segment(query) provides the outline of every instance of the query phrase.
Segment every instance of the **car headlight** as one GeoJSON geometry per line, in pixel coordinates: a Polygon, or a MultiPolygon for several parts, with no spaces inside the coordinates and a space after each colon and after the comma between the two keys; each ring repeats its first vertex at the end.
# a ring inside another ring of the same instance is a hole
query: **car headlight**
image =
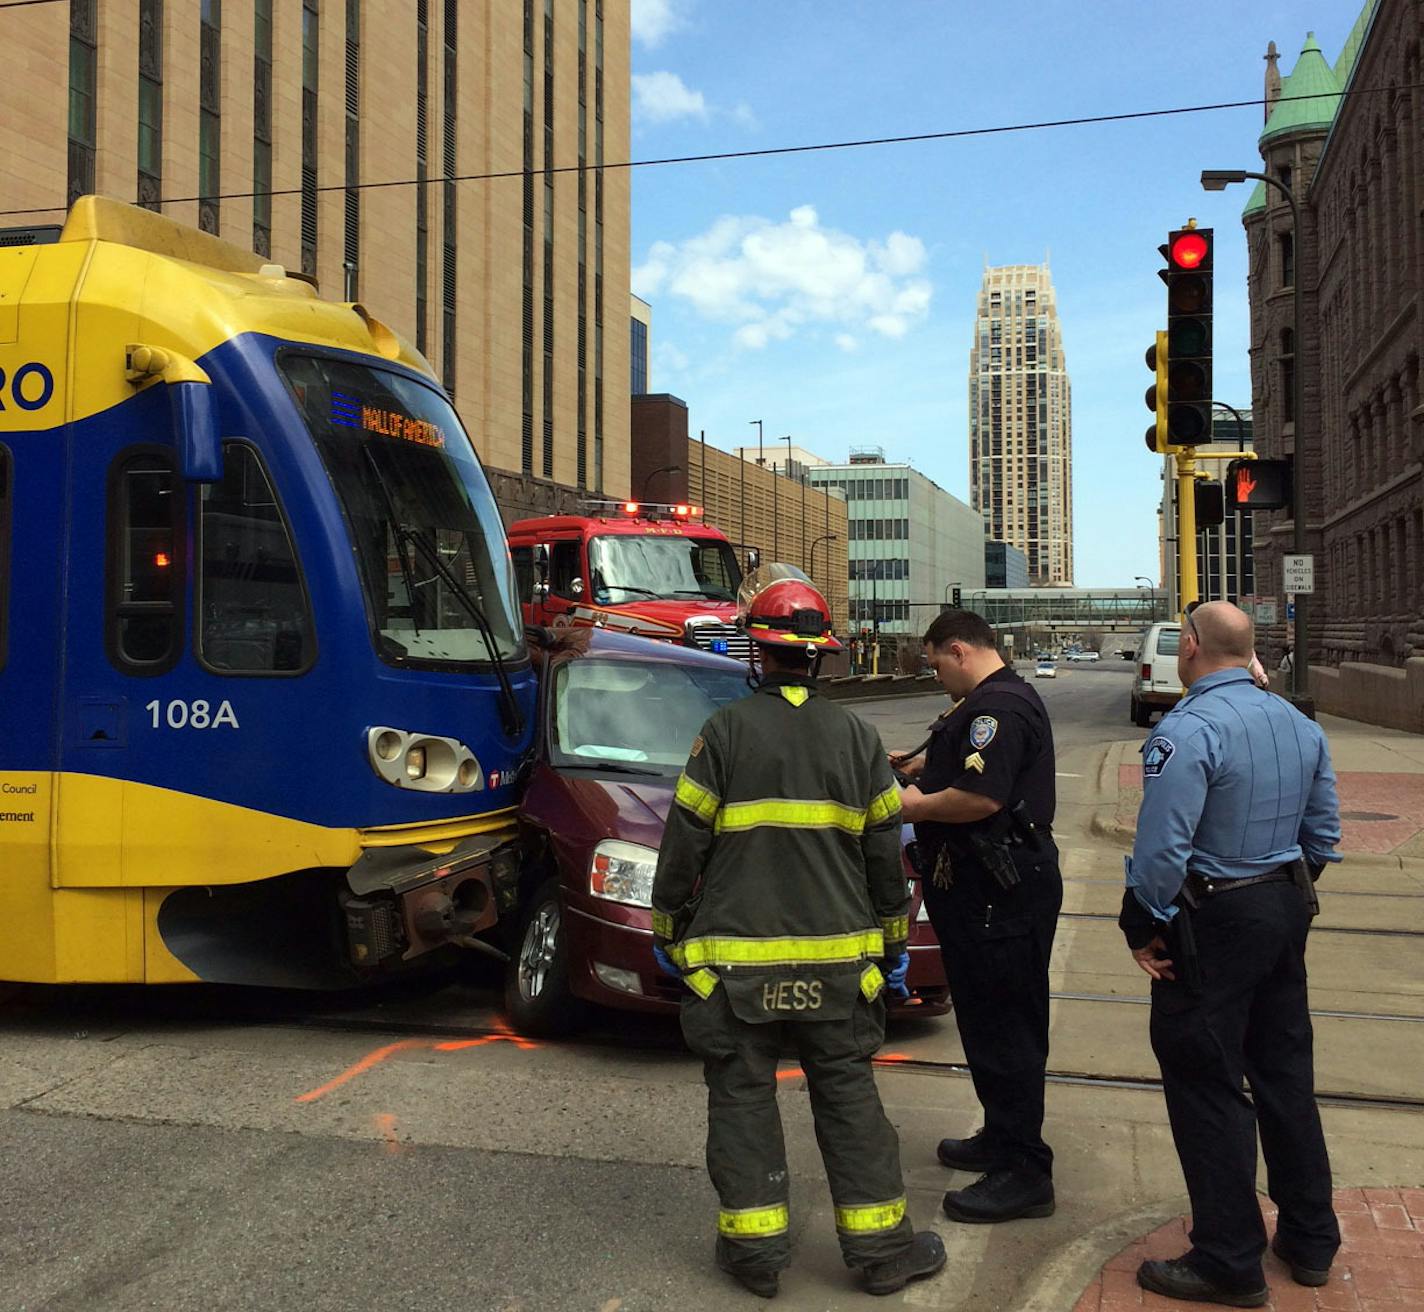
{"type": "Polygon", "coordinates": [[[658,854],[655,849],[618,840],[606,840],[595,847],[589,874],[589,890],[594,895],[608,900],[635,906],[649,907],[658,854]]]}

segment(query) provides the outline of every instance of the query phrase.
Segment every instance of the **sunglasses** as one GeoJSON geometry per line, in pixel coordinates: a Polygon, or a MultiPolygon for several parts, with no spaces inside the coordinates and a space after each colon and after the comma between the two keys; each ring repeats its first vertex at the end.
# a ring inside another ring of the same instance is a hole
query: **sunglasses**
{"type": "Polygon", "coordinates": [[[1200,643],[1200,638],[1192,617],[1190,613],[1184,614],[1184,625],[1186,630],[1194,640],[1200,643]]]}

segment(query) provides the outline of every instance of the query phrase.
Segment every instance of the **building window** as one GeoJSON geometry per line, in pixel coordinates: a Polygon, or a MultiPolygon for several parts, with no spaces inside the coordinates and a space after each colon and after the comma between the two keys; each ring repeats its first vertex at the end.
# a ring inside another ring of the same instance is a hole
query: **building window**
{"type": "Polygon", "coordinates": [[[318,155],[319,17],[318,0],[303,0],[302,17],[302,143],[300,224],[301,230],[301,264],[303,273],[314,278],[317,274],[318,221],[317,166],[318,155]]]}
{"type": "Polygon", "coordinates": [[[360,83],[361,49],[360,42],[361,8],[360,0],[346,0],[345,67],[345,116],[344,123],[345,169],[343,262],[345,275],[344,299],[353,301],[359,298],[360,176],[360,83]]]}
{"type": "Polygon", "coordinates": [[[1281,399],[1283,422],[1293,424],[1295,416],[1295,365],[1294,334],[1292,329],[1286,328],[1280,332],[1280,363],[1281,399]]]}
{"type": "Polygon", "coordinates": [[[1294,286],[1295,280],[1295,261],[1293,243],[1293,234],[1289,233],[1279,234],[1278,241],[1281,264],[1281,288],[1290,288],[1294,286]]]}
{"type": "Polygon", "coordinates": [[[139,205],[157,212],[161,207],[162,147],[162,48],[163,0],[140,0],[138,74],[138,162],[137,195],[139,205]]]}
{"type": "Polygon", "coordinates": [[[220,159],[221,128],[221,0],[202,0],[200,22],[199,191],[199,228],[211,233],[219,232],[221,180],[220,159]]]}
{"type": "Polygon", "coordinates": [[[199,505],[199,551],[197,609],[200,616],[199,655],[204,667],[219,673],[298,673],[310,666],[315,646],[312,616],[287,524],[256,450],[245,443],[224,443],[224,473],[219,483],[203,485],[199,505]]]}
{"type": "Polygon", "coordinates": [[[429,0],[417,0],[416,15],[417,31],[416,128],[416,190],[415,279],[416,347],[423,355],[428,352],[428,273],[429,237],[428,138],[429,97],[429,0]]]}
{"type": "Polygon", "coordinates": [[[254,0],[254,86],[253,109],[254,116],[253,165],[253,249],[258,255],[271,256],[272,120],[272,75],[273,43],[272,0],[254,0]]]}
{"type": "Polygon", "coordinates": [[[442,379],[446,391],[453,396],[456,387],[457,189],[453,179],[457,173],[458,64],[457,59],[459,0],[445,0],[443,43],[444,50],[442,167],[445,180],[442,185],[442,277],[441,281],[442,379]]]}
{"type": "Polygon", "coordinates": [[[634,395],[647,394],[647,354],[647,325],[637,319],[631,319],[631,390],[634,395]]]}
{"type": "Polygon", "coordinates": [[[94,192],[95,186],[97,52],[97,27],[96,0],[70,0],[68,139],[68,204],[72,205],[79,197],[94,192]]]}

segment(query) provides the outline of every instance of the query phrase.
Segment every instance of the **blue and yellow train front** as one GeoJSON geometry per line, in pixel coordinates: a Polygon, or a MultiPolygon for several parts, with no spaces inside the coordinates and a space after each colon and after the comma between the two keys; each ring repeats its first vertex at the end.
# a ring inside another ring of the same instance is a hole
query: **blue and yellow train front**
{"type": "Polygon", "coordinates": [[[532,740],[534,696],[511,565],[498,511],[470,440],[423,359],[360,306],[329,303],[272,264],[159,216],[87,197],[54,240],[0,248],[0,979],[38,981],[231,982],[338,988],[389,972],[489,929],[517,884],[513,813],[517,779],[532,740]]]}

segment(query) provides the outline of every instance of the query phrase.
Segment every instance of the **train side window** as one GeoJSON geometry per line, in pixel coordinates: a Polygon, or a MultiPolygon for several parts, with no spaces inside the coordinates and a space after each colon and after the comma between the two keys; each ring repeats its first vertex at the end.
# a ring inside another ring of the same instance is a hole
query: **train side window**
{"type": "Polygon", "coordinates": [[[218,483],[203,485],[199,500],[197,634],[198,656],[204,667],[220,674],[298,674],[310,668],[315,656],[315,630],[310,604],[287,524],[269,478],[255,449],[245,443],[225,442],[223,476],[218,483]]]}
{"type": "Polygon", "coordinates": [[[11,515],[13,476],[11,453],[7,446],[0,444],[0,670],[6,665],[10,587],[11,515]]]}
{"type": "Polygon", "coordinates": [[[183,485],[177,476],[170,451],[159,449],[132,449],[116,457],[109,479],[108,599],[107,646],[112,663],[129,674],[150,675],[162,673],[174,667],[181,650],[181,600],[183,595],[182,524],[183,485]]]}

